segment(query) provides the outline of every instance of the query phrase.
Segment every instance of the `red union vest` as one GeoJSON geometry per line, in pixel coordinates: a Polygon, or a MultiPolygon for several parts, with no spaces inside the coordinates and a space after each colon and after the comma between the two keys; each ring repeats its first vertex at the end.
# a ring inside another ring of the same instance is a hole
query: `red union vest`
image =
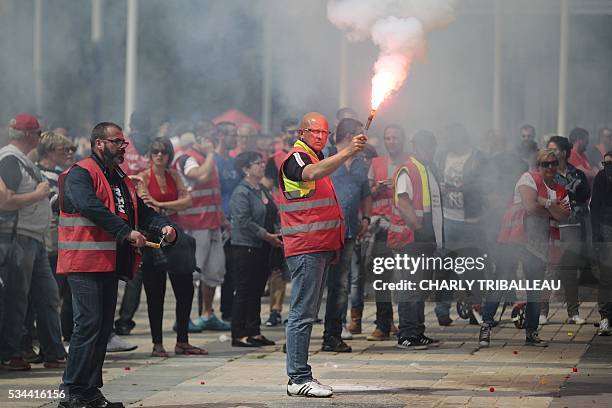
{"type": "MultiPolygon", "coordinates": [[[[212,174],[206,183],[197,182],[193,187],[191,194],[193,200],[191,208],[178,212],[175,219],[181,227],[187,230],[211,230],[219,228],[222,225],[223,215],[221,203],[220,183],[216,165],[212,168],[212,174]]],[[[190,148],[185,151],[185,155],[194,158],[197,162],[199,166],[205,163],[205,157],[195,150],[190,148]]],[[[179,161],[175,161],[175,166],[180,172],[179,161]]]]}
{"type": "MultiPolygon", "coordinates": [[[[527,242],[527,236],[525,226],[525,220],[528,215],[526,210],[521,203],[513,203],[512,198],[503,217],[500,230],[498,237],[498,242],[503,243],[516,243],[523,244],[527,242]]],[[[548,258],[551,263],[558,263],[561,257],[560,242],[560,231],[558,222],[554,218],[550,217],[548,258]]],[[[528,172],[533,178],[536,184],[538,196],[548,200],[548,190],[541,175],[537,172],[528,172]]],[[[567,190],[556,182],[554,188],[558,202],[564,199],[567,194],[567,190]]]]}
{"type": "Polygon", "coordinates": [[[310,147],[299,139],[286,155],[279,169],[279,209],[281,221],[281,233],[283,237],[285,257],[307,253],[338,250],[342,248],[344,240],[344,225],[342,215],[330,177],[328,176],[318,180],[309,182],[297,182],[287,179],[283,172],[284,163],[293,153],[305,153],[309,155],[313,164],[319,162],[318,157],[310,147]]]}
{"type": "MultiPolygon", "coordinates": [[[[60,213],[58,232],[58,258],[57,273],[62,274],[77,272],[114,272],[116,268],[116,240],[102,228],[78,213],[65,213],[63,207],[63,193],[65,176],[71,171],[72,167],[60,175],[59,179],[60,213]]],[[[93,187],[97,197],[111,212],[116,213],[114,196],[110,185],[99,165],[90,157],[73,164],[88,171],[92,179],[93,187]]],[[[137,197],[133,182],[126,176],[123,180],[127,186],[132,204],[135,224],[138,225],[137,197]]],[[[134,254],[131,269],[132,275],[140,265],[141,256],[137,249],[133,248],[134,254]]]]}
{"type": "Polygon", "coordinates": [[[149,156],[147,154],[143,155],[140,155],[131,141],[128,137],[125,137],[130,144],[126,147],[126,150],[124,163],[122,163],[120,167],[128,176],[135,175],[141,172],[150,168],[151,164],[149,156]]]}
{"type": "MultiPolygon", "coordinates": [[[[392,189],[388,188],[383,191],[378,192],[372,196],[373,203],[372,204],[372,216],[383,216],[389,218],[391,215],[393,204],[393,193],[392,189]]],[[[388,180],[388,174],[389,156],[374,157],[371,164],[375,182],[384,181],[388,180]]],[[[406,160],[409,157],[407,155],[402,162],[406,160]]]]}
{"type": "Polygon", "coordinates": [[[402,166],[399,167],[394,175],[393,192],[394,197],[391,214],[389,220],[390,223],[387,236],[387,246],[392,249],[399,249],[413,242],[414,242],[414,231],[408,227],[401,216],[398,208],[397,183],[399,176],[402,171],[407,171],[412,185],[412,204],[417,216],[422,217],[424,212],[424,208],[429,208],[430,202],[427,172],[426,168],[413,157],[409,157],[402,166]]]}

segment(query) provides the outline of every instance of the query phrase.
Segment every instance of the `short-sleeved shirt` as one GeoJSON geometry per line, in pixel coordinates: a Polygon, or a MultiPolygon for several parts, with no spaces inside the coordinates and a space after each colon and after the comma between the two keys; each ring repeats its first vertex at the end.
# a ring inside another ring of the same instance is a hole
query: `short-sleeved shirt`
{"type": "MultiPolygon", "coordinates": [[[[533,190],[537,191],[537,187],[536,182],[533,177],[529,172],[525,172],[520,178],[516,184],[514,191],[514,196],[513,201],[516,205],[522,202],[521,197],[519,191],[519,186],[527,186],[533,190]]],[[[548,198],[553,201],[556,201],[557,199],[556,191],[546,186],[548,194],[548,198]]],[[[569,204],[569,198],[566,194],[562,201],[564,203],[569,204]]]]}
{"type": "MultiPolygon", "coordinates": [[[[303,169],[308,165],[312,164],[312,160],[308,154],[301,152],[294,152],[284,163],[283,168],[283,172],[287,178],[293,181],[303,181],[302,176],[303,169]]],[[[319,152],[317,156],[319,160],[323,160],[324,158],[323,154],[319,152]]]]}

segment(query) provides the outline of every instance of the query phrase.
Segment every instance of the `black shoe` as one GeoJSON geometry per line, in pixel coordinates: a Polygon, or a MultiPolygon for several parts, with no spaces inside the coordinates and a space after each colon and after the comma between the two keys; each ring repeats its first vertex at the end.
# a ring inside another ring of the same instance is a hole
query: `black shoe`
{"type": "Polygon", "coordinates": [[[118,335],[130,335],[131,332],[135,326],[135,322],[131,321],[126,322],[120,320],[116,320],[115,323],[115,333],[118,335]]]}
{"type": "Polygon", "coordinates": [[[71,398],[67,401],[63,401],[58,404],[58,408],[88,408],[91,406],[83,400],[77,397],[73,397],[75,398],[71,398]]]}
{"type": "Polygon", "coordinates": [[[31,346],[27,349],[22,351],[22,358],[27,362],[33,364],[39,364],[43,362],[43,357],[39,354],[37,354],[31,346]]]}
{"type": "Polygon", "coordinates": [[[483,348],[488,347],[489,347],[490,343],[491,333],[491,325],[487,324],[488,323],[483,323],[480,328],[479,337],[479,346],[483,348]]]}
{"type": "Polygon", "coordinates": [[[425,350],[428,348],[427,345],[423,344],[416,338],[400,338],[396,347],[401,349],[412,350],[425,350]]]}
{"type": "Polygon", "coordinates": [[[324,340],[322,346],[321,350],[327,352],[335,352],[348,353],[352,352],[352,348],[347,344],[339,337],[331,337],[324,340]]]}
{"type": "Polygon", "coordinates": [[[449,317],[451,316],[442,316],[438,317],[439,326],[450,326],[453,322],[453,320],[449,317]]]}
{"type": "Polygon", "coordinates": [[[534,330],[534,332],[527,334],[525,344],[526,346],[543,347],[547,347],[548,343],[545,341],[539,338],[538,332],[534,330]]]}
{"type": "Polygon", "coordinates": [[[102,396],[101,397],[95,400],[89,402],[87,406],[89,408],[125,408],[123,403],[119,402],[111,402],[106,399],[106,397],[102,396]]]}
{"type": "Polygon", "coordinates": [[[258,345],[259,346],[269,346],[277,344],[273,341],[268,339],[264,336],[260,337],[262,338],[250,337],[248,339],[249,341],[258,345]]]}
{"type": "Polygon", "coordinates": [[[284,344],[283,343],[282,352],[286,354],[287,352],[286,344],[284,344]]]}
{"type": "Polygon", "coordinates": [[[235,347],[248,347],[252,348],[255,347],[259,347],[260,345],[259,343],[255,343],[252,338],[251,339],[250,337],[245,340],[239,339],[241,338],[236,338],[232,339],[232,346],[235,347]]]}
{"type": "Polygon", "coordinates": [[[270,314],[268,320],[264,324],[268,327],[273,327],[277,326],[282,323],[282,318],[280,312],[275,310],[273,310],[270,314]]]}
{"type": "Polygon", "coordinates": [[[440,340],[431,338],[423,334],[418,337],[417,340],[420,344],[430,347],[437,347],[441,344],[440,340]]]}

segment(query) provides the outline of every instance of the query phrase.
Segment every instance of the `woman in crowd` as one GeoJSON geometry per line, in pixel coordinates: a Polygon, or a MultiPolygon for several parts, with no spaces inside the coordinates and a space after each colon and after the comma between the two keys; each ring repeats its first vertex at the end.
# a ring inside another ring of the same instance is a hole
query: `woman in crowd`
{"type": "Polygon", "coordinates": [[[260,334],[260,325],[261,297],[270,271],[269,258],[271,247],[280,248],[282,244],[278,234],[273,233],[278,217],[278,211],[269,191],[260,184],[264,174],[264,161],[258,152],[247,151],[239,154],[235,160],[235,166],[242,179],[232,194],[230,202],[231,214],[231,253],[233,261],[233,278],[236,290],[233,306],[231,330],[232,334],[232,345],[238,347],[255,347],[275,344],[260,334]]]}
{"type": "MultiPolygon", "coordinates": [[[[585,234],[584,223],[588,215],[588,203],[590,196],[590,188],[586,177],[584,173],[567,162],[572,149],[572,145],[567,138],[560,136],[552,136],[548,142],[547,147],[555,152],[559,163],[555,177],[555,181],[567,190],[571,209],[570,216],[566,222],[560,223],[560,237],[562,254],[559,264],[550,268],[552,277],[562,279],[568,316],[567,324],[585,324],[586,320],[579,316],[578,289],[578,268],[587,264],[583,260],[585,234]]],[[[544,292],[543,296],[540,314],[540,324],[546,324],[548,315],[550,292],[544,292]]]]}
{"type": "MultiPolygon", "coordinates": [[[[558,262],[558,257],[553,250],[556,246],[554,242],[559,240],[559,232],[558,223],[566,221],[570,213],[569,201],[566,190],[555,181],[559,160],[552,149],[541,149],[537,156],[537,171],[532,170],[524,173],[516,184],[514,191],[513,203],[504,216],[500,233],[498,240],[503,243],[519,243],[525,278],[530,281],[543,279],[547,262],[558,262]]],[[[537,330],[539,324],[540,302],[540,293],[536,291],[527,291],[527,302],[525,315],[526,345],[544,347],[548,344],[539,338],[537,330]]],[[[479,339],[480,346],[488,346],[490,339],[491,324],[482,324],[479,339]]]]}
{"type": "MultiPolygon", "coordinates": [[[[188,325],[194,291],[192,280],[192,275],[181,275],[169,273],[170,269],[161,249],[146,248],[143,261],[143,283],[147,299],[148,313],[153,344],[152,356],[161,357],[169,357],[162,343],[162,330],[163,308],[166,286],[166,275],[169,275],[176,300],[176,323],[177,341],[175,347],[175,354],[190,355],[202,355],[207,354],[206,350],[190,345],[188,341],[188,325]]],[[[174,152],[171,142],[163,138],[156,138],[152,143],[149,150],[151,162],[151,168],[138,174],[135,178],[138,182],[138,193],[145,203],[160,212],[167,213],[172,219],[172,214],[190,207],[192,199],[177,172],[169,167],[173,161],[174,152]]]]}
{"type": "Polygon", "coordinates": [[[603,170],[599,171],[594,180],[593,185],[592,197],[590,204],[593,239],[598,255],[600,267],[600,277],[598,299],[599,312],[601,318],[597,335],[606,336],[610,334],[610,321],[612,318],[612,150],[604,154],[604,161],[602,162],[603,170]]]}

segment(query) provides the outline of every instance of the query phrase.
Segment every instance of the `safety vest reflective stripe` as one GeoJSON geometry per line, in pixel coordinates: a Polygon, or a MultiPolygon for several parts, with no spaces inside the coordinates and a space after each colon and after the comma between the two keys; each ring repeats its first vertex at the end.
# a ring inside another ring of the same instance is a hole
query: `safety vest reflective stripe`
{"type": "Polygon", "coordinates": [[[326,198],[322,199],[312,200],[285,204],[281,204],[280,207],[281,211],[287,212],[291,212],[317,208],[336,205],[336,201],[331,198],[326,198]]]}
{"type": "MultiPolygon", "coordinates": [[[[415,209],[415,214],[420,217],[422,217],[424,213],[430,213],[431,211],[430,209],[426,210],[415,209]]],[[[398,208],[397,207],[393,207],[392,212],[393,210],[393,214],[397,216],[401,216],[401,215],[398,208]]]]}
{"type": "Polygon", "coordinates": [[[306,224],[298,225],[287,227],[283,227],[280,232],[284,235],[289,235],[293,234],[310,232],[315,231],[336,228],[340,227],[341,223],[341,220],[333,220],[329,221],[325,221],[306,224]]]}
{"type": "Polygon", "coordinates": [[[73,227],[77,226],[81,226],[88,227],[86,226],[94,227],[97,225],[96,224],[92,222],[92,221],[84,217],[60,217],[59,220],[59,226],[73,227]]]}
{"type": "Polygon", "coordinates": [[[389,227],[389,231],[391,231],[397,233],[401,233],[406,231],[408,227],[394,224],[390,224],[389,227]]]}
{"type": "Polygon", "coordinates": [[[99,251],[112,251],[116,250],[116,241],[90,242],[59,241],[58,244],[58,250],[81,250],[92,251],[90,250],[99,251]]]}
{"type": "Polygon", "coordinates": [[[388,198],[382,198],[384,199],[379,199],[373,202],[373,208],[377,208],[385,206],[390,205],[393,203],[392,199],[388,198]]]}
{"type": "Polygon", "coordinates": [[[191,192],[191,196],[194,197],[200,197],[209,196],[217,194],[220,194],[220,189],[216,188],[210,188],[206,189],[202,189],[192,190],[191,192]]]}
{"type": "Polygon", "coordinates": [[[180,211],[177,213],[180,215],[189,215],[200,214],[205,213],[216,212],[219,210],[219,206],[214,205],[212,206],[195,207],[180,211]]]}

